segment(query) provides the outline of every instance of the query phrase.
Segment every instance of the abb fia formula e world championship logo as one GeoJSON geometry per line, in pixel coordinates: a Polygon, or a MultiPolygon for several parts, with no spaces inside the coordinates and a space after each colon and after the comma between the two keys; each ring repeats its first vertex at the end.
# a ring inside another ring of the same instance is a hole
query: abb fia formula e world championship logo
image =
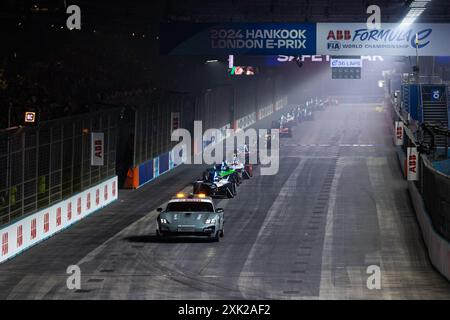
{"type": "Polygon", "coordinates": [[[342,49],[359,49],[368,50],[372,49],[383,50],[404,50],[414,48],[422,49],[431,43],[430,36],[434,30],[430,27],[425,26],[409,27],[401,26],[393,24],[384,24],[385,28],[373,29],[369,29],[357,24],[349,24],[346,29],[344,24],[340,28],[323,30],[323,35],[326,41],[326,49],[329,51],[338,51],[342,49]]]}

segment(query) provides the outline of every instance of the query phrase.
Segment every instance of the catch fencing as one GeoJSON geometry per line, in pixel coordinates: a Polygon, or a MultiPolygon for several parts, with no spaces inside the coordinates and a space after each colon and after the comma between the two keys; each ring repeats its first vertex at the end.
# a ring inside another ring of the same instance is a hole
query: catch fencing
{"type": "Polygon", "coordinates": [[[0,132],[0,226],[8,224],[76,194],[104,181],[116,175],[116,144],[118,125],[118,109],[110,109],[92,113],[43,122],[31,127],[22,127],[6,131],[0,132]],[[104,132],[104,166],[91,166],[91,132],[104,132]]]}

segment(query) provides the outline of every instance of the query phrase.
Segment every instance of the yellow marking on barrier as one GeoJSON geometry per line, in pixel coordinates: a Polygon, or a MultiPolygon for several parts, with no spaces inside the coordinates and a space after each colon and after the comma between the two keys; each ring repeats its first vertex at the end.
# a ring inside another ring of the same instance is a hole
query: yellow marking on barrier
{"type": "Polygon", "coordinates": [[[374,109],[376,110],[374,111],[381,112],[379,113],[384,112],[384,108],[380,106],[378,106],[374,109]]]}

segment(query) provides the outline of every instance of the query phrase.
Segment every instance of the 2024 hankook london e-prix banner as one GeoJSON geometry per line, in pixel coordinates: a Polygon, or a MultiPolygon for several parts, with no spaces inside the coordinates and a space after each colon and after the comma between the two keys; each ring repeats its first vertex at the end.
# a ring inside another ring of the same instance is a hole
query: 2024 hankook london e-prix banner
{"type": "Polygon", "coordinates": [[[175,55],[226,55],[230,54],[253,55],[367,55],[394,56],[413,56],[417,54],[421,56],[450,56],[450,43],[447,38],[450,31],[450,24],[443,24],[421,23],[406,25],[391,23],[382,23],[380,29],[369,29],[365,23],[228,23],[221,24],[167,23],[161,25],[161,53],[175,55]]]}

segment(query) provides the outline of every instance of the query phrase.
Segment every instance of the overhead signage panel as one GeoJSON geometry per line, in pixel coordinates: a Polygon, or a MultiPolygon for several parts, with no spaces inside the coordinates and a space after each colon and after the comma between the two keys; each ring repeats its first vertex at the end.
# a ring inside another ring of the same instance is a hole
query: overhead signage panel
{"type": "Polygon", "coordinates": [[[161,53],[166,54],[191,55],[227,55],[231,54],[252,55],[273,55],[284,54],[289,55],[314,54],[316,50],[316,25],[312,23],[303,23],[299,24],[291,23],[239,23],[205,24],[167,23],[161,25],[161,53]]]}
{"type": "Polygon", "coordinates": [[[370,55],[393,56],[416,56],[416,33],[419,41],[417,52],[420,56],[444,56],[450,54],[450,43],[447,39],[450,31],[450,24],[429,24],[421,23],[404,26],[394,23],[382,23],[381,29],[368,29],[366,23],[317,23],[317,54],[329,55],[370,55]]]}
{"type": "Polygon", "coordinates": [[[160,50],[162,54],[181,55],[262,55],[275,56],[328,55],[339,56],[343,55],[362,56],[416,56],[416,50],[416,34],[419,41],[417,52],[418,56],[450,56],[450,42],[447,37],[450,32],[450,24],[414,23],[410,25],[403,26],[399,23],[382,23],[380,29],[368,29],[366,23],[217,23],[163,23],[160,29],[160,50]]]}

